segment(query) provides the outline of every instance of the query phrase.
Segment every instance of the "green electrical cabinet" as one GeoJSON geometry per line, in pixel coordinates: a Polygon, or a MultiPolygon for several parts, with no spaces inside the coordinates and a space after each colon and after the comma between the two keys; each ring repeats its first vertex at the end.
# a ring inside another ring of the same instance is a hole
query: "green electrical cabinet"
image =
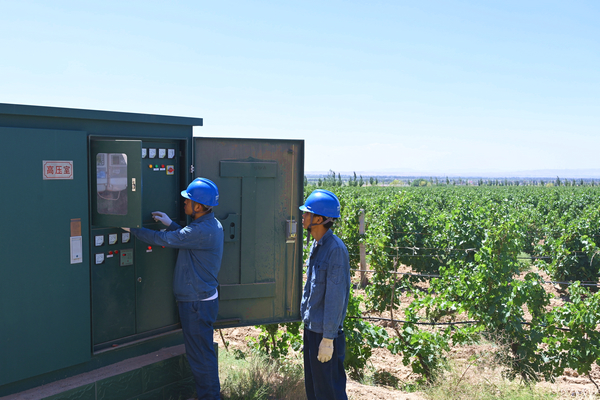
{"type": "Polygon", "coordinates": [[[0,265],[0,386],[16,381],[88,361],[91,357],[90,338],[89,266],[84,267],[83,260],[89,260],[89,233],[88,204],[87,143],[85,132],[73,130],[17,128],[0,126],[1,155],[7,166],[2,174],[2,194],[0,198],[0,207],[3,211],[0,250],[2,261],[0,265]],[[70,250],[75,247],[76,254],[70,250]]]}
{"type": "Polygon", "coordinates": [[[302,274],[302,246],[298,207],[303,199],[303,169],[304,147],[303,140],[194,138],[192,127],[202,125],[203,119],[48,107],[0,104],[0,146],[3,162],[1,208],[4,214],[0,245],[3,260],[0,266],[0,397],[160,349],[165,346],[182,343],[179,319],[172,291],[172,275],[178,251],[141,242],[119,227],[144,227],[158,231],[164,227],[151,218],[151,211],[161,210],[183,226],[188,223],[180,193],[197,176],[209,177],[220,189],[220,204],[214,210],[225,231],[224,255],[219,278],[220,307],[216,327],[229,327],[300,320],[299,309],[302,274]]]}

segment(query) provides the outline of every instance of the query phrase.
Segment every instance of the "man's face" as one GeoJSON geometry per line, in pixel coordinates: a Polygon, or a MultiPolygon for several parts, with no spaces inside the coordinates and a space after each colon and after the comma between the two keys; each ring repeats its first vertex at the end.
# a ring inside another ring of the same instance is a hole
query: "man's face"
{"type": "Polygon", "coordinates": [[[311,213],[305,212],[303,212],[302,215],[302,221],[303,229],[307,230],[310,223],[311,217],[310,219],[311,213]]]}
{"type": "Polygon", "coordinates": [[[194,204],[192,200],[186,198],[184,201],[184,210],[186,215],[192,215],[194,210],[193,209],[193,204],[194,204]]]}
{"type": "Polygon", "coordinates": [[[302,216],[302,220],[303,228],[310,231],[309,227],[311,223],[316,224],[322,222],[320,216],[315,216],[314,214],[307,212],[303,212],[302,216]]]}

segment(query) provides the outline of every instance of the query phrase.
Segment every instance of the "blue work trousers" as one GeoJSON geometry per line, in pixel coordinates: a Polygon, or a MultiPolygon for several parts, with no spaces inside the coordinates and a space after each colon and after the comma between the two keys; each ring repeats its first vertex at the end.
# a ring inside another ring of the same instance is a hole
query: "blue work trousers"
{"type": "Polygon", "coordinates": [[[181,321],[187,358],[191,368],[195,381],[198,399],[220,399],[220,386],[218,372],[218,363],[216,354],[213,345],[213,324],[216,319],[218,311],[218,299],[207,301],[178,302],[179,313],[181,321]]]}
{"type": "Polygon", "coordinates": [[[334,352],[331,360],[323,364],[317,359],[319,346],[323,335],[304,328],[304,357],[305,387],[308,400],[347,400],[346,389],[346,375],[344,370],[345,348],[345,336],[342,330],[339,330],[337,338],[334,339],[334,352]]]}

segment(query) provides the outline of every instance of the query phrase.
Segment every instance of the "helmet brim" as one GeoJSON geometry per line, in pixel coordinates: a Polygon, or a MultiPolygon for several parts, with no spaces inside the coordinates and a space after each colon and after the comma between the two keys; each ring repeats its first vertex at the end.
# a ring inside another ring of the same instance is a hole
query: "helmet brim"
{"type": "Polygon", "coordinates": [[[304,212],[313,213],[313,211],[312,211],[305,206],[306,205],[301,205],[299,208],[300,210],[304,212]]]}

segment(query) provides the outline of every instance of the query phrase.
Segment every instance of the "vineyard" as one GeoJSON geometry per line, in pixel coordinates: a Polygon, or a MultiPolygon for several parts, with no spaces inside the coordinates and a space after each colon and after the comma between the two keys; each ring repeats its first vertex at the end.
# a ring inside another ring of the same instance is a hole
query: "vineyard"
{"type": "MultiPolygon", "coordinates": [[[[432,382],[444,364],[447,353],[452,347],[476,342],[484,335],[492,335],[506,343],[504,357],[509,377],[531,382],[542,379],[552,381],[568,367],[587,377],[598,387],[588,372],[600,358],[600,294],[597,289],[600,266],[600,187],[420,187],[410,188],[341,186],[328,188],[338,194],[342,207],[342,216],[333,230],[348,246],[355,283],[345,324],[348,345],[346,362],[349,373],[360,377],[374,347],[386,348],[394,354],[401,354],[406,365],[425,382],[432,382]],[[365,249],[367,269],[360,268],[360,245],[365,249]],[[359,220],[363,214],[365,223],[364,235],[359,233],[359,220]],[[359,278],[362,272],[368,280],[362,291],[359,278]],[[558,295],[554,295],[544,288],[551,286],[558,295]]],[[[297,326],[288,324],[287,329],[278,331],[275,327],[263,327],[263,344],[273,343],[272,350],[292,344],[297,337],[297,326]]],[[[305,196],[316,187],[307,185],[305,196]]]]}

